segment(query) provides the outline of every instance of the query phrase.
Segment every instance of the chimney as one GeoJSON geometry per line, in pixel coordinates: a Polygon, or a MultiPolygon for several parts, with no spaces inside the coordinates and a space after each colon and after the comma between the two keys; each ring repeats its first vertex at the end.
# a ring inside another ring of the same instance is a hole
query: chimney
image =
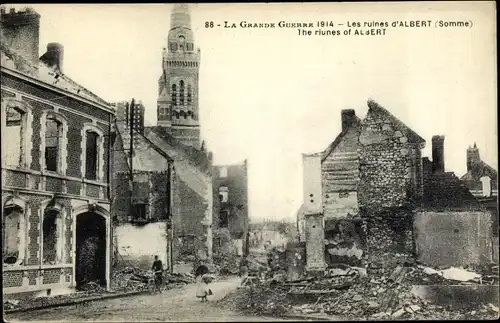
{"type": "Polygon", "coordinates": [[[444,154],[444,136],[433,136],[432,139],[432,171],[433,173],[437,173],[437,172],[441,173],[445,171],[444,154]]]}
{"type": "Polygon", "coordinates": [[[356,118],[355,110],[353,109],[343,109],[341,112],[342,132],[343,132],[351,126],[355,122],[356,118]]]}
{"type": "Polygon", "coordinates": [[[58,43],[49,43],[47,46],[47,50],[45,54],[40,57],[40,60],[45,64],[61,73],[63,73],[63,67],[64,49],[63,45],[62,45],[58,43]]]}
{"type": "Polygon", "coordinates": [[[40,15],[30,8],[16,12],[14,8],[11,8],[9,13],[6,13],[4,7],[1,11],[1,19],[0,37],[5,45],[28,60],[35,65],[38,65],[39,59],[39,31],[40,15]]]}

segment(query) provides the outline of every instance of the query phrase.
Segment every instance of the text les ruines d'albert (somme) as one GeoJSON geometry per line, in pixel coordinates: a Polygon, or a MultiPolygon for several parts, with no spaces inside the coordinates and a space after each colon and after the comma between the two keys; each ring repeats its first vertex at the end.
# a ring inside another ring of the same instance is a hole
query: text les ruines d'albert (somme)
{"type": "Polygon", "coordinates": [[[405,20],[383,21],[360,21],[350,20],[343,22],[336,22],[328,20],[309,21],[303,22],[289,21],[267,22],[255,22],[243,20],[239,22],[224,21],[220,23],[212,21],[205,21],[205,28],[213,28],[232,29],[236,28],[245,29],[269,29],[273,28],[284,29],[296,29],[299,35],[372,35],[385,35],[387,30],[391,28],[449,28],[472,28],[473,24],[472,21],[462,20],[405,20]]]}

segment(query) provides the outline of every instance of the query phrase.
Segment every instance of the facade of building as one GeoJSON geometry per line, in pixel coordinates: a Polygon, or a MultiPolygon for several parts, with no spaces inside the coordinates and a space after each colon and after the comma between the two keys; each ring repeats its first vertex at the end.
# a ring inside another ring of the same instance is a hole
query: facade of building
{"type": "Polygon", "coordinates": [[[214,232],[214,249],[228,251],[232,249],[239,255],[246,254],[248,250],[249,228],[248,197],[248,184],[247,161],[245,160],[242,164],[224,165],[218,165],[213,167],[214,213],[219,216],[214,216],[213,224],[214,232]]]}
{"type": "Polygon", "coordinates": [[[40,15],[30,9],[17,12],[13,9],[8,12],[1,9],[1,65],[2,181],[3,294],[28,293],[43,295],[69,292],[92,280],[110,287],[111,251],[110,180],[110,132],[114,111],[110,105],[63,74],[63,46],[56,43],[48,44],[46,53],[39,58],[39,29],[40,15]]]}
{"type": "Polygon", "coordinates": [[[432,136],[432,161],[424,156],[423,163],[424,193],[422,202],[419,208],[415,210],[413,222],[415,246],[415,255],[418,260],[423,263],[436,266],[459,266],[482,263],[492,263],[494,256],[495,244],[493,240],[492,221],[492,215],[481,201],[470,192],[465,181],[460,180],[453,172],[446,171],[444,153],[444,136],[432,136]]]}
{"type": "Polygon", "coordinates": [[[178,261],[187,261],[212,258],[212,220],[213,206],[212,169],[210,155],[202,148],[199,131],[198,106],[198,84],[199,50],[195,52],[193,33],[190,27],[190,17],[187,5],[175,5],[171,15],[171,28],[168,35],[168,47],[164,51],[159,89],[157,116],[157,127],[143,127],[145,108],[135,108],[133,121],[134,129],[133,158],[130,160],[130,112],[124,103],[117,103],[118,116],[116,124],[117,138],[113,150],[115,155],[113,212],[119,222],[117,226],[117,238],[118,252],[139,263],[148,263],[157,253],[172,270],[178,261]],[[142,241],[149,239],[154,231],[155,248],[149,250],[141,247],[142,241]],[[132,167],[132,183],[130,183],[132,167]]]}
{"type": "MultiPolygon", "coordinates": [[[[361,265],[364,259],[376,259],[384,255],[397,253],[429,259],[422,255],[428,249],[421,239],[426,236],[427,223],[424,219],[439,220],[436,212],[453,212],[454,222],[480,233],[475,235],[488,239],[484,209],[467,188],[452,172],[446,172],[444,165],[444,136],[432,137],[432,162],[426,157],[422,158],[422,150],[425,146],[425,140],[377,103],[369,100],[367,116],[361,122],[351,110],[342,110],[342,132],[323,153],[303,155],[304,169],[304,203],[296,214],[300,241],[306,241],[307,270],[321,270],[325,267],[339,262],[361,265]],[[481,219],[476,222],[466,222],[476,218],[481,219]],[[415,223],[419,225],[418,229],[413,228],[415,223]]],[[[489,244],[475,243],[467,248],[468,254],[480,253],[483,260],[488,258],[489,244]]],[[[480,261],[478,257],[469,256],[470,261],[480,261]]]]}

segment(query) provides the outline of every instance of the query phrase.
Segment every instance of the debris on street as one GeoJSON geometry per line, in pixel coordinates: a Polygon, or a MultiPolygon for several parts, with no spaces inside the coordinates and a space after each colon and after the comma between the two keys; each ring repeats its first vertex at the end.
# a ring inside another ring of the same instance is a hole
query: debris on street
{"type": "Polygon", "coordinates": [[[370,259],[367,268],[353,267],[345,265],[327,269],[321,277],[310,277],[295,281],[287,281],[285,276],[276,274],[282,269],[278,266],[269,269],[273,276],[261,284],[252,282],[248,287],[239,289],[221,301],[220,304],[247,313],[264,313],[315,314],[339,316],[347,318],[364,318],[376,320],[411,319],[491,319],[498,316],[498,307],[492,304],[482,304],[473,309],[460,309],[436,305],[413,294],[411,289],[415,285],[447,285],[498,284],[498,266],[472,266],[441,268],[433,268],[417,264],[402,256],[389,259],[370,259]]]}

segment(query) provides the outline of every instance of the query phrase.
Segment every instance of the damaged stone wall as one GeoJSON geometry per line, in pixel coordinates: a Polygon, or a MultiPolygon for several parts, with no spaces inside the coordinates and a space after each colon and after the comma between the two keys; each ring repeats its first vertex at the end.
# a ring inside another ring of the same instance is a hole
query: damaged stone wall
{"type": "Polygon", "coordinates": [[[360,161],[360,183],[358,189],[358,199],[362,217],[366,219],[367,251],[372,257],[380,253],[395,252],[413,253],[413,239],[412,226],[413,216],[412,209],[418,201],[422,191],[422,164],[419,160],[424,141],[384,109],[374,103],[369,103],[370,109],[362,125],[362,129],[359,139],[360,148],[358,152],[360,161]]]}
{"type": "Polygon", "coordinates": [[[360,266],[362,263],[362,257],[364,254],[364,250],[366,243],[363,222],[360,218],[358,219],[331,219],[325,220],[325,260],[328,266],[334,266],[337,264],[345,264],[353,266],[360,266]]]}
{"type": "Polygon", "coordinates": [[[486,263],[492,262],[492,248],[498,249],[498,245],[492,246],[491,217],[491,213],[485,212],[443,211],[445,212],[423,211],[416,214],[414,224],[417,256],[420,261],[428,265],[437,266],[445,265],[448,266],[455,266],[486,263]]]}
{"type": "Polygon", "coordinates": [[[372,259],[376,259],[388,253],[396,253],[408,255],[413,255],[414,251],[413,230],[412,225],[414,216],[411,210],[399,209],[387,210],[385,214],[379,214],[365,219],[366,231],[366,251],[368,256],[372,259]]]}

